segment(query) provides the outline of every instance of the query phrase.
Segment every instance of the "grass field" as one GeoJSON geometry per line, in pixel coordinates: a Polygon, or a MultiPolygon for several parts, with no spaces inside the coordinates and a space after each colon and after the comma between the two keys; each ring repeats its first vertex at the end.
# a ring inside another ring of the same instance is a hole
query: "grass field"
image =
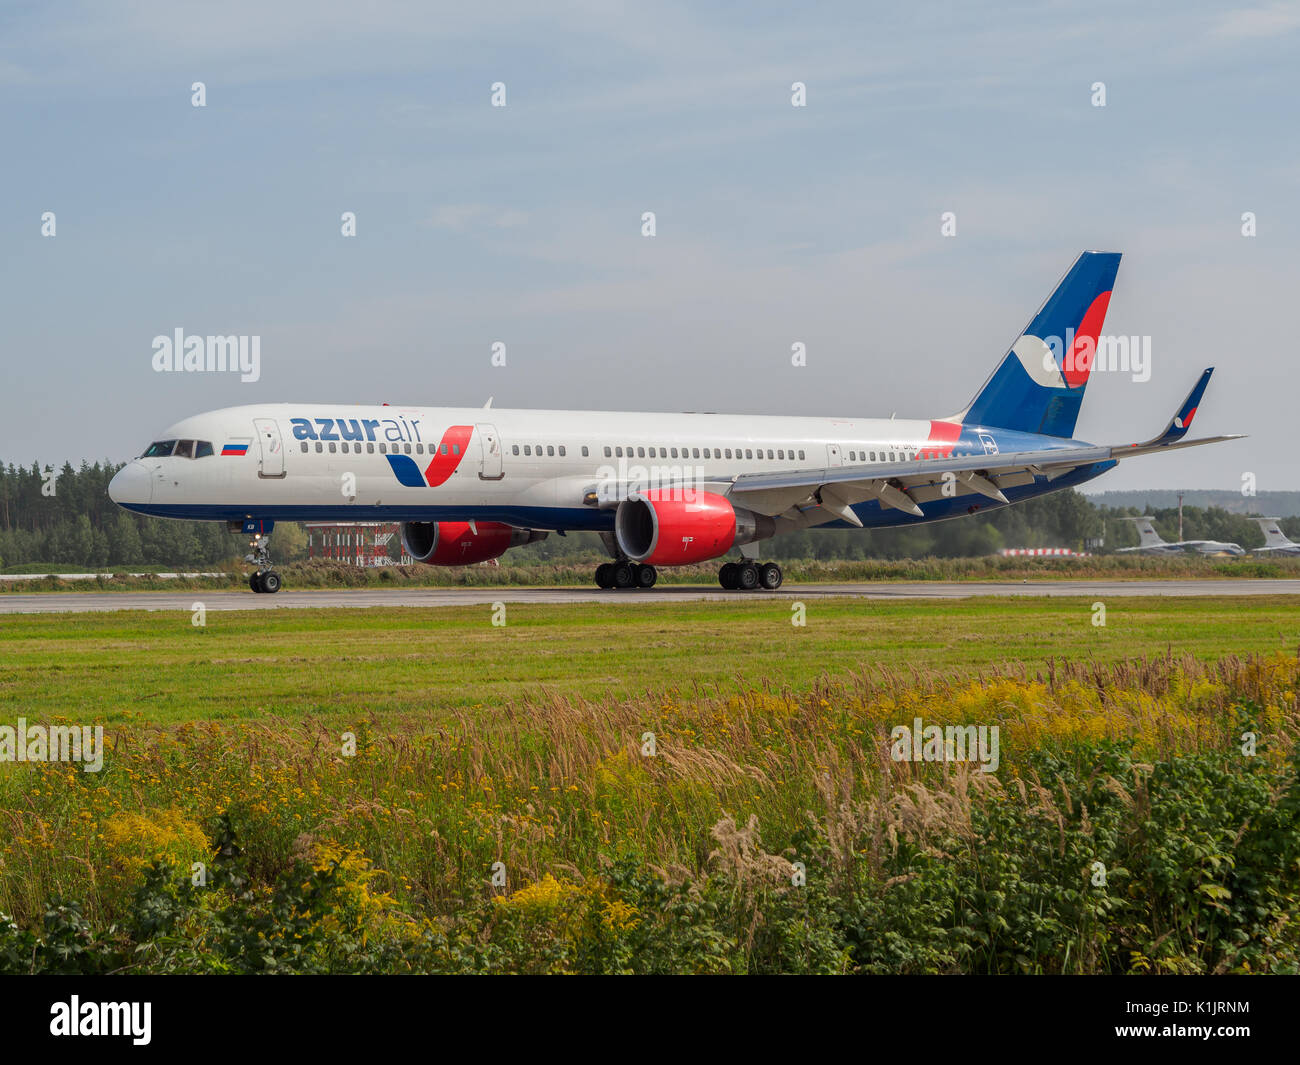
{"type": "Polygon", "coordinates": [[[614,609],[597,604],[508,606],[504,626],[494,626],[491,607],[439,609],[210,612],[203,627],[195,627],[188,612],[8,616],[0,619],[0,700],[31,718],[92,716],[105,724],[314,716],[334,721],[394,713],[441,713],[455,708],[487,707],[546,692],[563,697],[629,696],[674,688],[726,692],[761,683],[807,690],[820,678],[880,667],[961,675],[1009,659],[1038,670],[1050,658],[1113,660],[1175,651],[1209,659],[1224,653],[1295,652],[1300,645],[1300,601],[1293,597],[1249,597],[1236,599],[1118,599],[1107,604],[1106,625],[1096,626],[1088,599],[1046,599],[880,602],[820,599],[807,603],[806,625],[793,626],[791,605],[784,601],[652,603],[614,609]]]}
{"type": "Polygon", "coordinates": [[[101,773],[51,761],[0,765],[0,972],[1300,972],[1299,608],[1293,598],[1113,600],[1099,628],[1089,600],[812,601],[800,627],[785,600],[509,607],[502,627],[487,608],[210,613],[200,629],[185,612],[0,617],[0,721],[105,723],[109,749],[101,773]],[[928,723],[996,727],[1002,739],[998,770],[987,775],[966,761],[899,761],[891,757],[891,730],[919,717],[928,723]]]}

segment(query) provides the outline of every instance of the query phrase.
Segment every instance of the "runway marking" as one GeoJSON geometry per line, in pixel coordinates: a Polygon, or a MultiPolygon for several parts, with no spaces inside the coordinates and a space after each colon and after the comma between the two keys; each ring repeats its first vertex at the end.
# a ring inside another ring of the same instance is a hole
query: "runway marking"
{"type": "Polygon", "coordinates": [[[1243,579],[1209,579],[1201,580],[1133,581],[1096,580],[1016,582],[921,582],[788,585],[775,592],[730,592],[705,586],[665,586],[649,590],[602,591],[596,588],[494,587],[285,590],[273,595],[241,591],[0,593],[0,614],[97,612],[130,610],[190,612],[195,601],[202,601],[208,611],[473,606],[498,602],[515,603],[565,604],[593,602],[632,605],[646,602],[788,600],[828,597],[843,597],[873,600],[908,599],[958,599],[972,597],[1091,597],[1096,598],[1300,595],[1300,580],[1243,579]]]}

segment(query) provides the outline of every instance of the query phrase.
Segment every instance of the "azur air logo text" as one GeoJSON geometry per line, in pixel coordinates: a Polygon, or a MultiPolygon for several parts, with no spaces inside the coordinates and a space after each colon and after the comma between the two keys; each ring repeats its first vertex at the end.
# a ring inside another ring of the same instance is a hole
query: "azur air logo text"
{"type": "Polygon", "coordinates": [[[295,417],[289,419],[295,438],[302,441],[377,442],[390,444],[395,452],[400,444],[408,454],[387,454],[386,458],[399,482],[406,487],[439,487],[451,477],[464,457],[473,429],[470,425],[448,427],[437,445],[428,445],[432,458],[423,471],[409,453],[413,444],[424,444],[419,419],[397,416],[387,418],[355,418],[295,417]]]}

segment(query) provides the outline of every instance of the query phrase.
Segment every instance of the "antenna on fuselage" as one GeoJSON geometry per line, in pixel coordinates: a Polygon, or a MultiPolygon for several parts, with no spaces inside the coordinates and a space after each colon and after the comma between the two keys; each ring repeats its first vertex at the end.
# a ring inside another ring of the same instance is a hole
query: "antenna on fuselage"
{"type": "Polygon", "coordinates": [[[493,401],[494,397],[490,396],[484,405],[483,409],[491,408],[493,401]]]}

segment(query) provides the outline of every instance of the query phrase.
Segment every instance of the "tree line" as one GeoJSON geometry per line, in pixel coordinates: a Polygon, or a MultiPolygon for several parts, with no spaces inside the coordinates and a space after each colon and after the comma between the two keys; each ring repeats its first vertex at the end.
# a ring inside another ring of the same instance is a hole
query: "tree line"
{"type": "MultiPolygon", "coordinates": [[[[60,470],[34,463],[29,467],[0,464],[0,568],[42,564],[94,567],[146,566],[191,568],[218,565],[241,556],[247,550],[246,538],[228,533],[223,523],[179,521],[146,517],[122,510],[109,499],[106,486],[122,464],[83,461],[78,469],[65,462],[60,470]]],[[[877,558],[968,557],[992,554],[1009,547],[1064,547],[1105,552],[1138,543],[1133,524],[1122,517],[1153,513],[1157,530],[1168,540],[1178,539],[1177,508],[1100,508],[1075,490],[1064,490],[1006,508],[976,514],[968,518],[910,527],[861,530],[804,530],[778,537],[763,554],[774,559],[856,560],[877,558]],[[1104,538],[1104,548],[1089,546],[1104,538]]],[[[1187,539],[1212,539],[1238,543],[1247,549],[1263,545],[1263,535],[1254,521],[1219,507],[1202,508],[1184,507],[1183,536],[1187,539]]],[[[510,552],[510,560],[559,560],[603,553],[593,534],[569,534],[510,552]]],[[[276,533],[275,556],[279,562],[305,555],[305,537],[293,526],[276,533]]],[[[1300,539],[1300,517],[1282,521],[1282,528],[1291,538],[1300,539]]]]}
{"type": "Polygon", "coordinates": [[[189,568],[216,564],[242,553],[245,541],[228,533],[223,523],[173,521],[136,515],[119,508],[108,498],[107,485],[122,464],[83,462],[78,469],[66,462],[60,470],[34,463],[28,468],[0,464],[0,566],[10,568],[39,563],[99,568],[117,566],[156,566],[189,568]]]}

